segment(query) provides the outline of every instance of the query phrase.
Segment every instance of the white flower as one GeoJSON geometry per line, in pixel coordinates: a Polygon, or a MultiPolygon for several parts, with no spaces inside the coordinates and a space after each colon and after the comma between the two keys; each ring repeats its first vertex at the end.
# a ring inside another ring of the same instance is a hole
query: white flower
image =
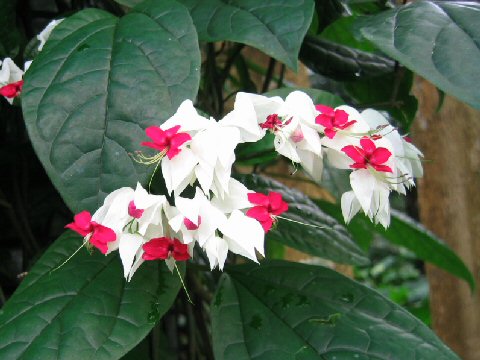
{"type": "Polygon", "coordinates": [[[196,241],[206,253],[212,269],[217,266],[223,270],[228,251],[244,256],[256,261],[256,251],[263,255],[264,237],[265,232],[258,221],[247,216],[239,210],[252,207],[247,195],[250,191],[243,185],[234,179],[230,179],[228,186],[228,194],[222,198],[214,196],[212,200],[208,199],[199,187],[196,188],[195,198],[191,199],[180,197],[175,198],[175,207],[170,207],[167,211],[167,215],[171,229],[181,238],[183,243],[193,245],[196,241]]]}
{"type": "Polygon", "coordinates": [[[315,128],[315,119],[317,112],[311,98],[306,94],[300,91],[294,91],[288,95],[284,101],[278,97],[269,98],[264,96],[251,94],[245,94],[239,93],[240,98],[245,105],[249,102],[254,108],[257,115],[257,122],[264,132],[270,131],[275,135],[274,144],[276,151],[296,163],[301,163],[305,170],[311,175],[314,180],[319,181],[323,170],[321,142],[320,138],[315,128]]]}
{"type": "Polygon", "coordinates": [[[65,19],[59,19],[57,20],[53,20],[37,35],[37,39],[41,42],[40,43],[38,47],[38,51],[42,51],[43,48],[46,42],[50,36],[54,28],[64,20],[65,19]]]}
{"type": "Polygon", "coordinates": [[[375,133],[376,136],[380,136],[386,139],[391,143],[393,150],[394,165],[393,169],[391,185],[392,189],[402,194],[406,194],[406,188],[410,188],[411,186],[415,186],[414,177],[422,176],[423,172],[420,158],[423,154],[412,144],[407,142],[379,111],[368,109],[362,112],[363,117],[375,133]]]}
{"type": "Polygon", "coordinates": [[[256,140],[261,133],[259,129],[252,129],[249,125],[253,120],[252,108],[248,109],[248,103],[245,107],[246,111],[243,111],[243,107],[237,104],[235,109],[218,122],[212,118],[208,119],[199,115],[193,106],[192,102],[188,100],[181,104],[175,115],[162,124],[160,128],[166,130],[179,125],[181,131],[189,134],[192,139],[185,143],[181,151],[172,159],[162,158],[162,171],[168,191],[178,195],[190,184],[197,180],[206,195],[211,191],[222,197],[228,192],[228,185],[231,175],[231,168],[235,160],[234,150],[239,143],[256,140]]]}
{"type": "Polygon", "coordinates": [[[114,191],[106,197],[104,203],[95,213],[92,217],[92,220],[111,229],[116,233],[117,237],[116,241],[108,243],[108,253],[118,249],[124,269],[124,274],[125,278],[130,279],[134,272],[143,261],[141,259],[141,246],[152,237],[163,234],[162,214],[167,203],[165,196],[148,194],[139,183],[135,189],[124,187],[114,191]],[[135,269],[132,268],[135,256],[138,260],[135,269]]]}
{"type": "Polygon", "coordinates": [[[206,241],[211,237],[215,236],[216,231],[222,223],[226,221],[227,219],[224,213],[211,204],[204,194],[201,189],[197,187],[195,197],[191,199],[180,197],[175,197],[175,207],[170,208],[167,215],[169,219],[169,224],[174,231],[182,235],[183,243],[188,244],[197,241],[202,248],[206,241]]]}
{"type": "Polygon", "coordinates": [[[11,58],[6,58],[2,61],[0,61],[1,68],[0,73],[0,94],[4,96],[7,101],[11,104],[13,103],[15,97],[19,95],[22,89],[23,84],[23,80],[22,80],[24,72],[15,64],[11,58]]]}

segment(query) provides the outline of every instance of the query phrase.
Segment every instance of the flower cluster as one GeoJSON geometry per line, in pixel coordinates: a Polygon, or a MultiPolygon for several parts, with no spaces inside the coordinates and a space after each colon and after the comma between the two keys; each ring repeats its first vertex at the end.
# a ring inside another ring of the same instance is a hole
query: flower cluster
{"type": "Polygon", "coordinates": [[[255,193],[230,176],[235,157],[234,151],[238,144],[259,141],[268,131],[274,135],[274,147],[278,153],[298,164],[316,181],[321,181],[324,153],[332,166],[341,169],[350,169],[351,190],[343,194],[341,201],[342,210],[346,223],[361,209],[373,221],[387,227],[390,219],[389,192],[394,191],[404,194],[406,189],[414,185],[413,176],[421,176],[420,151],[392,127],[381,113],[368,109],[360,113],[347,105],[335,109],[322,105],[315,105],[307,94],[296,90],[284,99],[244,93],[237,94],[233,110],[219,121],[201,116],[189,99],[183,102],[175,114],[160,126],[152,126],[146,129],[146,136],[151,139],[140,144],[156,151],[152,156],[138,151],[131,157],[140,164],[161,166],[167,190],[174,200],[170,203],[164,195],[151,195],[138,183],[135,190],[127,187],[116,190],[106,197],[104,204],[91,216],[86,212],[79,213],[68,227],[82,235],[86,243],[106,254],[118,249],[124,268],[124,275],[129,280],[143,261],[164,260],[171,270],[176,261],[185,261],[192,257],[195,244],[204,252],[212,268],[223,269],[229,251],[257,262],[257,254],[264,255],[264,236],[289,207],[280,194],[272,191],[268,194],[255,193]],[[181,196],[188,186],[194,193],[193,198],[181,196]]]}

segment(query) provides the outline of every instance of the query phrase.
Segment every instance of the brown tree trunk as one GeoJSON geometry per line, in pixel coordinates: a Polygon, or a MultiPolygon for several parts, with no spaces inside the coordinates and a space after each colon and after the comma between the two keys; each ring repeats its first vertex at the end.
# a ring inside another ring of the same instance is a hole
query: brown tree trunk
{"type": "MultiPolygon", "coordinates": [[[[441,111],[437,111],[439,96],[434,86],[422,79],[418,78],[415,85],[415,92],[419,102],[419,111],[413,129],[414,141],[424,153],[426,161],[424,165],[425,175],[419,182],[419,195],[420,217],[423,223],[448,243],[465,262],[479,283],[480,257],[480,180],[480,112],[446,95],[441,111]]],[[[427,266],[427,274],[430,285],[430,297],[434,331],[465,360],[480,360],[480,297],[477,289],[473,294],[466,283],[433,266],[427,266]]]]}

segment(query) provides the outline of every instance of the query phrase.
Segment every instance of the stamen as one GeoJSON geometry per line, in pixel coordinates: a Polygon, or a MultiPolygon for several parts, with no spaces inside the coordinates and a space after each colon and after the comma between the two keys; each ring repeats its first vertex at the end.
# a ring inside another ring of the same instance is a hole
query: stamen
{"type": "Polygon", "coordinates": [[[284,217],[280,216],[274,216],[277,218],[288,221],[299,224],[316,228],[321,228],[319,229],[327,228],[324,226],[319,226],[311,224],[309,224],[298,221],[284,217]]]}
{"type": "Polygon", "coordinates": [[[194,304],[191,299],[188,291],[186,287],[180,272],[177,266],[176,262],[175,261],[174,266],[176,270],[180,280],[183,288],[187,296],[189,302],[193,305],[195,305],[194,304]]]}
{"type": "Polygon", "coordinates": [[[135,151],[135,153],[134,154],[130,153],[130,156],[135,162],[146,165],[152,165],[152,164],[160,162],[166,154],[168,150],[168,148],[167,148],[153,156],[147,156],[142,153],[144,152],[139,151],[135,151]]]}
{"type": "Polygon", "coordinates": [[[56,271],[62,267],[76,255],[88,242],[89,241],[85,238],[84,237],[84,241],[80,247],[71,255],[62,263],[58,266],[49,272],[49,274],[50,274],[56,271]]]}

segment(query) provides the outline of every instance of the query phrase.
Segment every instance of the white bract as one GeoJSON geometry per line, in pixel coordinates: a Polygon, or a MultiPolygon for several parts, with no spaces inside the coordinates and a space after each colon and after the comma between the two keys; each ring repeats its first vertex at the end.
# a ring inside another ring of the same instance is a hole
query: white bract
{"type": "Polygon", "coordinates": [[[285,101],[278,97],[273,97],[269,98],[261,95],[239,93],[241,101],[250,107],[253,106],[257,115],[257,127],[262,128],[264,133],[270,130],[275,136],[274,142],[275,150],[295,163],[301,163],[306,172],[310,174],[314,180],[319,181],[323,170],[322,153],[322,146],[320,137],[315,127],[315,118],[318,113],[310,97],[306,94],[300,91],[294,91],[287,96],[285,101]]]}
{"type": "Polygon", "coordinates": [[[162,158],[162,171],[168,191],[178,195],[190,184],[197,180],[206,195],[211,191],[222,198],[228,192],[228,186],[231,175],[231,168],[235,160],[234,149],[240,143],[256,140],[261,132],[248,126],[248,122],[254,120],[251,110],[245,114],[238,106],[218,122],[212,118],[208,119],[199,115],[193,106],[192,102],[188,100],[182,103],[175,115],[166,121],[160,128],[164,130],[180,125],[180,131],[188,133],[193,139],[185,143],[180,153],[172,159],[162,158]]]}
{"type": "Polygon", "coordinates": [[[37,35],[37,39],[41,42],[40,43],[38,47],[38,51],[42,51],[43,48],[46,42],[50,36],[54,28],[64,20],[65,19],[59,19],[57,20],[53,20],[37,35]]]}
{"type": "Polygon", "coordinates": [[[126,278],[130,279],[134,272],[142,262],[141,255],[142,251],[141,246],[150,239],[164,233],[162,221],[163,212],[167,202],[165,196],[149,194],[139,183],[135,190],[126,186],[114,191],[106,197],[104,203],[92,216],[92,220],[111,229],[117,234],[117,240],[108,244],[108,253],[118,249],[124,269],[124,274],[126,278]],[[140,217],[136,218],[129,214],[129,205],[133,202],[137,210],[144,210],[140,217]],[[135,269],[132,270],[133,263],[136,256],[137,262],[135,269]]]}

